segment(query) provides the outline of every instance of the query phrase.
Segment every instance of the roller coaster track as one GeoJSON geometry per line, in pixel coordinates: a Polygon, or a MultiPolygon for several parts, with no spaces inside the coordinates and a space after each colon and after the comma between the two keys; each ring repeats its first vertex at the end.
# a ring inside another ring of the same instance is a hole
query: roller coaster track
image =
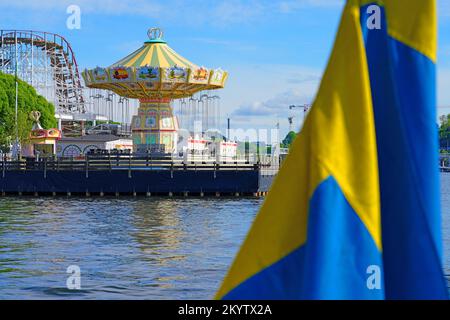
{"type": "Polygon", "coordinates": [[[56,34],[45,32],[26,30],[0,30],[0,72],[14,75],[17,72],[18,77],[22,80],[27,82],[35,88],[37,92],[45,97],[55,105],[56,112],[70,114],[86,112],[84,102],[81,80],[76,59],[73,51],[70,45],[64,37],[56,34]]]}

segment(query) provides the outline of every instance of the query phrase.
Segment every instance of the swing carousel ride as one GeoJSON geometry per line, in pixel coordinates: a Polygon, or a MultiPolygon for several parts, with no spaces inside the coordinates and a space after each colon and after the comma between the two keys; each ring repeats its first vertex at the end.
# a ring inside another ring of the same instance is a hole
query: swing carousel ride
{"type": "MultiPolygon", "coordinates": [[[[210,69],[196,65],[175,52],[163,39],[163,31],[157,28],[153,28],[148,31],[149,40],[144,43],[142,47],[109,67],[104,68],[98,67],[91,70],[85,70],[82,74],[87,87],[92,88],[110,90],[125,98],[139,99],[140,104],[138,110],[138,114],[133,116],[132,123],[133,146],[135,152],[149,152],[176,153],[177,147],[179,124],[171,103],[176,99],[183,99],[179,106],[187,108],[189,104],[185,101],[197,101],[191,97],[198,92],[224,88],[228,73],[220,69],[210,69]]],[[[191,138],[191,142],[195,143],[195,139],[191,138]]]]}

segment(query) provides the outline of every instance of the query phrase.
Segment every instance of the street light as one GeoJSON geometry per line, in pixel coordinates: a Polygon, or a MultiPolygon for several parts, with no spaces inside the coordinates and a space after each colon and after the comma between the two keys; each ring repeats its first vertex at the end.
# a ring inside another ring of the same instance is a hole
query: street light
{"type": "Polygon", "coordinates": [[[93,125],[95,126],[96,124],[97,117],[99,114],[99,100],[105,97],[101,94],[97,93],[96,95],[89,96],[95,100],[97,100],[97,109],[94,101],[94,108],[93,112],[95,116],[93,125]],[[95,110],[96,109],[98,110],[95,110]]]}
{"type": "Polygon", "coordinates": [[[220,96],[216,95],[215,95],[211,97],[213,101],[217,101],[213,104],[215,110],[213,111],[214,113],[214,126],[220,133],[220,98],[221,100],[220,96]]]}

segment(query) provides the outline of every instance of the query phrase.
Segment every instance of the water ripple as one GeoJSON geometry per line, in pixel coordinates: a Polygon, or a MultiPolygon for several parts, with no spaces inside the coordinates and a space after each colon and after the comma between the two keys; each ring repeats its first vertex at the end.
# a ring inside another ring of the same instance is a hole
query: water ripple
{"type": "MultiPolygon", "coordinates": [[[[149,199],[83,198],[23,198],[0,198],[0,299],[207,299],[212,298],[245,236],[261,203],[259,199],[175,199],[153,198],[149,199]],[[78,265],[81,270],[81,290],[66,289],[67,269],[69,265],[78,265]]],[[[450,174],[445,174],[441,176],[442,194],[443,232],[446,276],[450,287],[450,174]]]]}
{"type": "Polygon", "coordinates": [[[23,198],[0,198],[0,298],[7,299],[174,299],[180,298],[201,299],[211,298],[228,268],[254,217],[261,201],[253,199],[126,199],[104,198],[100,199],[66,198],[23,198]],[[69,265],[78,265],[81,270],[81,290],[66,289],[67,269],[69,265]]]}

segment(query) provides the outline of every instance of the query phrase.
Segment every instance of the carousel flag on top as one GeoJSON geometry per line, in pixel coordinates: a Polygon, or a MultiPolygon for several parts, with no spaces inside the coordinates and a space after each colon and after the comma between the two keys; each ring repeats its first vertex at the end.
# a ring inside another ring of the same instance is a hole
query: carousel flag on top
{"type": "Polygon", "coordinates": [[[217,295],[218,299],[446,299],[448,295],[441,264],[442,252],[441,248],[435,90],[436,34],[436,2],[429,0],[393,0],[377,1],[349,0],[345,7],[333,50],[317,96],[303,129],[294,143],[253,225],[217,295]]]}

